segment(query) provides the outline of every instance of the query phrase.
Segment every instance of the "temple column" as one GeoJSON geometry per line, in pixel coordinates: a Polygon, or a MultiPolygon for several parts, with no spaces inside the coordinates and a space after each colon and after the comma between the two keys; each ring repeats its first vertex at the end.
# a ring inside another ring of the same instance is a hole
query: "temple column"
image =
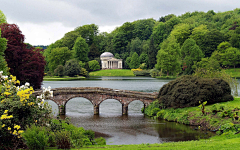
{"type": "Polygon", "coordinates": [[[94,107],[94,115],[99,115],[99,105],[95,104],[94,107]]]}
{"type": "Polygon", "coordinates": [[[122,115],[127,115],[128,113],[128,105],[126,104],[122,104],[122,115]]]}

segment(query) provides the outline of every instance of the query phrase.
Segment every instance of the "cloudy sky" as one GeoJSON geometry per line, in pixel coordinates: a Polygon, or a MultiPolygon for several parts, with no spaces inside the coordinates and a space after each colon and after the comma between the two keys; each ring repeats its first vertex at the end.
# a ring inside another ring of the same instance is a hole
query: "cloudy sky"
{"type": "Polygon", "coordinates": [[[169,14],[173,14],[180,15],[186,12],[201,11],[207,12],[209,10],[213,10],[216,12],[222,12],[232,10],[240,6],[240,0],[0,0],[0,10],[6,15],[8,23],[13,23],[18,25],[25,36],[25,42],[35,45],[48,45],[63,37],[65,33],[74,30],[75,27],[93,23],[99,26],[100,32],[111,32],[115,27],[120,26],[124,23],[147,18],[153,18],[157,20],[162,16],[169,14]]]}

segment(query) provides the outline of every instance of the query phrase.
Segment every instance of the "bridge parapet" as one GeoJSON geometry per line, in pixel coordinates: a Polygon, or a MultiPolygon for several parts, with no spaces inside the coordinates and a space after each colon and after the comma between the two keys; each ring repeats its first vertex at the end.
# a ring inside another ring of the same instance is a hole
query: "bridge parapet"
{"type": "MultiPolygon", "coordinates": [[[[94,114],[98,114],[99,112],[99,106],[101,102],[107,99],[115,99],[119,101],[122,105],[123,109],[123,114],[127,114],[128,108],[128,104],[133,101],[135,100],[139,100],[143,102],[144,103],[144,107],[148,105],[153,101],[157,99],[158,93],[154,92],[154,93],[139,92],[137,91],[123,90],[106,88],[96,87],[65,87],[61,88],[56,88],[52,89],[53,93],[53,98],[50,99],[55,102],[58,106],[59,108],[60,114],[65,114],[65,106],[67,102],[71,99],[75,97],[83,97],[88,99],[93,104],[94,108],[94,114]]],[[[42,91],[37,91],[32,94],[36,96],[42,91]]]]}

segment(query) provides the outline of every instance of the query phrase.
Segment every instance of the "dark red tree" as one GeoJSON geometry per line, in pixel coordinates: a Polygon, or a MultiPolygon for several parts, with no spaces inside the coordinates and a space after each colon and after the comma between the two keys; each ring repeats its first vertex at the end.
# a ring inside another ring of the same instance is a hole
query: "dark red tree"
{"type": "Polygon", "coordinates": [[[1,31],[2,31],[2,35],[0,35],[8,40],[7,44],[7,48],[5,51],[5,58],[10,69],[10,73],[15,76],[16,76],[18,80],[20,80],[21,84],[26,84],[24,83],[29,82],[31,86],[35,89],[37,89],[41,88],[41,84],[43,80],[44,72],[44,68],[46,63],[40,49],[36,49],[32,47],[31,48],[27,48],[27,46],[24,42],[24,36],[17,25],[13,24],[7,24],[5,23],[0,25],[1,31]]]}

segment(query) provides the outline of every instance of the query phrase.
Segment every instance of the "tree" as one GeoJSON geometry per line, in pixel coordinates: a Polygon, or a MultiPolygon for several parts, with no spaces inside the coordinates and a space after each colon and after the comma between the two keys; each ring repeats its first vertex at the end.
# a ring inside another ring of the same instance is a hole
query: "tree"
{"type": "Polygon", "coordinates": [[[231,47],[227,49],[226,50],[226,51],[223,55],[222,59],[223,65],[227,65],[234,66],[234,72],[235,70],[235,66],[238,64],[240,64],[240,53],[239,49],[231,47]]]}
{"type": "Polygon", "coordinates": [[[200,48],[203,52],[205,56],[206,57],[210,57],[212,53],[216,50],[218,45],[224,41],[225,41],[225,36],[219,31],[215,29],[214,29],[210,31],[209,31],[202,40],[202,44],[198,46],[200,47],[200,48]]]}
{"type": "Polygon", "coordinates": [[[197,62],[197,68],[202,69],[204,69],[204,71],[215,71],[220,70],[220,65],[217,60],[213,59],[214,58],[210,58],[206,57],[208,58],[202,58],[201,61],[197,62]]]}
{"type": "Polygon", "coordinates": [[[53,74],[54,70],[58,67],[57,66],[61,65],[65,65],[66,61],[70,60],[72,57],[72,52],[67,48],[69,47],[61,47],[59,48],[60,47],[52,49],[50,53],[48,55],[48,65],[49,69],[53,74]]]}
{"type": "Polygon", "coordinates": [[[180,46],[177,42],[177,41],[174,36],[170,36],[169,38],[164,41],[161,45],[161,48],[158,52],[157,57],[157,64],[155,65],[156,69],[161,70],[167,73],[167,77],[170,74],[174,74],[172,75],[179,73],[181,69],[180,62],[180,54],[181,56],[180,50],[180,46]]]}
{"type": "Polygon", "coordinates": [[[153,38],[151,38],[150,45],[149,44],[148,58],[149,59],[148,63],[149,67],[147,68],[152,69],[156,63],[156,61],[157,49],[155,47],[153,40],[153,38]]]}
{"type": "Polygon", "coordinates": [[[3,23],[7,23],[6,18],[6,17],[2,11],[0,9],[0,24],[3,23]]]}
{"type": "Polygon", "coordinates": [[[142,51],[142,46],[141,48],[142,44],[142,42],[137,36],[136,38],[131,40],[130,47],[130,52],[137,52],[138,55],[140,55],[142,51]]]}
{"type": "Polygon", "coordinates": [[[130,64],[130,68],[133,69],[134,69],[138,68],[140,64],[139,59],[139,55],[135,52],[134,52],[131,58],[130,64]]]}
{"type": "Polygon", "coordinates": [[[4,53],[5,53],[5,58],[9,68],[10,68],[10,73],[15,76],[20,80],[22,84],[26,82],[29,82],[33,88],[37,89],[41,87],[41,82],[43,81],[45,61],[43,56],[42,54],[42,50],[33,48],[27,49],[26,43],[25,45],[24,42],[24,36],[16,24],[8,24],[4,23],[0,25],[0,26],[2,33],[1,37],[3,38],[3,37],[7,39],[7,48],[4,53]]]}
{"type": "Polygon", "coordinates": [[[143,52],[140,56],[139,59],[140,64],[145,63],[147,66],[149,59],[147,54],[143,52]]]}
{"type": "Polygon", "coordinates": [[[100,57],[100,53],[96,45],[94,43],[90,46],[88,56],[89,60],[93,60],[95,58],[99,58],[100,57]]]}
{"type": "Polygon", "coordinates": [[[189,24],[179,24],[175,26],[171,33],[171,35],[176,36],[174,37],[178,40],[177,41],[180,45],[181,47],[182,45],[186,39],[188,39],[191,33],[191,28],[189,24]]]}
{"type": "Polygon", "coordinates": [[[192,67],[194,64],[194,62],[197,62],[201,60],[204,56],[201,50],[194,40],[190,38],[186,40],[185,41],[181,49],[182,58],[183,62],[186,66],[186,68],[184,70],[185,74],[191,74],[193,73],[193,69],[192,67]]]}
{"type": "Polygon", "coordinates": [[[65,75],[72,77],[76,75],[79,75],[81,70],[81,68],[77,60],[76,59],[72,59],[68,61],[67,61],[64,68],[65,68],[65,75]]]}
{"type": "Polygon", "coordinates": [[[62,39],[61,38],[62,42],[62,46],[60,47],[68,47],[69,50],[72,50],[73,47],[76,39],[77,39],[78,36],[80,36],[76,31],[73,31],[66,33],[62,39]]]}
{"type": "MultiPolygon", "coordinates": [[[[5,60],[4,53],[7,47],[7,40],[5,38],[1,38],[1,28],[0,30],[0,71],[3,71],[3,74],[6,74],[7,72],[7,62],[5,60]]],[[[1,15],[1,11],[0,13],[1,15]]]]}
{"type": "Polygon", "coordinates": [[[203,40],[204,39],[206,35],[209,31],[207,27],[207,25],[201,25],[197,27],[196,27],[192,30],[192,34],[190,35],[190,39],[191,38],[195,40],[197,45],[201,48],[200,49],[202,48],[202,44],[203,40]]]}
{"type": "Polygon", "coordinates": [[[100,66],[97,60],[91,60],[93,61],[89,61],[88,63],[90,71],[93,71],[100,70],[100,66]]]}
{"type": "Polygon", "coordinates": [[[226,49],[227,49],[232,46],[231,45],[230,43],[225,41],[225,42],[220,43],[217,47],[217,51],[223,53],[225,53],[226,49]]]}
{"type": "Polygon", "coordinates": [[[85,40],[85,38],[84,40],[81,36],[77,38],[74,45],[73,49],[75,53],[74,56],[77,60],[81,61],[86,62],[89,60],[88,57],[89,50],[88,45],[85,40]]]}
{"type": "Polygon", "coordinates": [[[61,76],[60,77],[64,76],[65,72],[65,69],[63,65],[58,65],[58,67],[54,70],[54,74],[57,76],[61,76]]]}
{"type": "Polygon", "coordinates": [[[98,26],[94,24],[89,24],[91,25],[86,25],[78,27],[73,31],[76,31],[78,35],[82,37],[88,45],[90,47],[94,42],[95,44],[95,39],[98,33],[98,26]]]}

